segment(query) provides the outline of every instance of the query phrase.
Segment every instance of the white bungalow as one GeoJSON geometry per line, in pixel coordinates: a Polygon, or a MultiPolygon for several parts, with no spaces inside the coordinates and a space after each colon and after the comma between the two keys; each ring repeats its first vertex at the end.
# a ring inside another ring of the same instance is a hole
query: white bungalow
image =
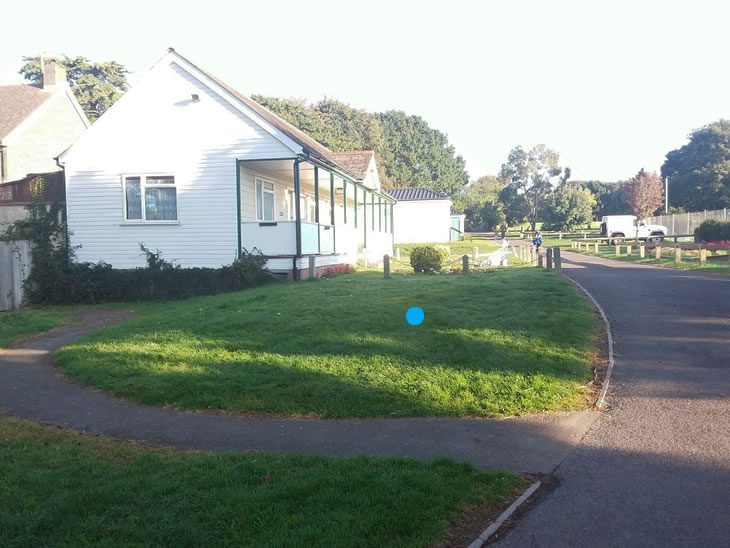
{"type": "Polygon", "coordinates": [[[448,195],[426,188],[408,188],[406,189],[394,189],[385,191],[392,197],[397,200],[394,210],[398,222],[395,227],[394,240],[395,244],[406,243],[436,243],[459,239],[464,230],[464,215],[452,212],[452,202],[448,195]]]}
{"type": "Polygon", "coordinates": [[[368,151],[334,153],[249,98],[244,96],[170,49],[149,72],[58,159],[65,169],[67,215],[70,241],[77,249],[78,261],[104,261],[119,269],[144,265],[140,243],[185,267],[218,267],[232,262],[242,249],[258,249],[267,257],[269,269],[297,278],[306,276],[310,256],[315,257],[316,268],[353,263],[365,257],[371,262],[393,252],[393,198],[381,191],[374,155],[368,151]]]}

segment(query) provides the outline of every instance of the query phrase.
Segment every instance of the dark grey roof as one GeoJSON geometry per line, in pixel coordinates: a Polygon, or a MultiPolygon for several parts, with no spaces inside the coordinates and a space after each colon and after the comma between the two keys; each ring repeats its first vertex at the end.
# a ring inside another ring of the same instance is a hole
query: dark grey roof
{"type": "Polygon", "coordinates": [[[405,189],[391,189],[384,191],[398,201],[436,200],[450,199],[447,195],[430,189],[422,188],[409,188],[405,189]]]}
{"type": "Polygon", "coordinates": [[[20,85],[0,86],[0,142],[6,137],[22,122],[27,118],[44,102],[52,95],[50,93],[34,86],[20,85]]]}

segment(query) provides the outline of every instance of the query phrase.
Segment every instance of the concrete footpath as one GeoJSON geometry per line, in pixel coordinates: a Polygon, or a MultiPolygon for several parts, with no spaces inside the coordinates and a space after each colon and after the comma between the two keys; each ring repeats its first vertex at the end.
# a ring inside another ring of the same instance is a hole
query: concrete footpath
{"type": "Polygon", "coordinates": [[[498,545],[504,547],[605,547],[669,546],[674,547],[730,547],[730,278],[620,262],[563,251],[563,271],[590,291],[606,312],[612,324],[616,345],[616,361],[607,401],[609,407],[556,472],[559,486],[542,502],[533,508],[498,545]]]}
{"type": "Polygon", "coordinates": [[[481,468],[545,474],[551,474],[573,449],[600,414],[593,411],[538,415],[503,420],[435,418],[330,420],[237,417],[190,412],[140,405],[79,384],[67,378],[52,365],[52,354],[62,346],[96,329],[128,318],[130,314],[117,311],[82,311],[80,323],[26,341],[0,354],[0,410],[42,423],[65,426],[85,432],[211,451],[252,450],[337,455],[377,454],[428,458],[447,455],[459,460],[466,460],[481,468]]]}

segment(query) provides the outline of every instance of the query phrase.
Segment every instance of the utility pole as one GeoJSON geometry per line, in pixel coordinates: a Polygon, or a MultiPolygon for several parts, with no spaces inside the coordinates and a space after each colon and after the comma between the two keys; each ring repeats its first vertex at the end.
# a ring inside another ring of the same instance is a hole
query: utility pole
{"type": "Polygon", "coordinates": [[[668,214],[668,190],[669,176],[665,177],[665,214],[668,214]]]}

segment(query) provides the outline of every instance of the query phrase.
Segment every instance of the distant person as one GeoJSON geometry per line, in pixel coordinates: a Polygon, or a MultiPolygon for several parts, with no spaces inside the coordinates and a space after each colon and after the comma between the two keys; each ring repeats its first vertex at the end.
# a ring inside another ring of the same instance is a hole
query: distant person
{"type": "Polygon", "coordinates": [[[500,230],[502,239],[505,239],[506,234],[507,230],[507,227],[503,222],[500,228],[500,230]]]}
{"type": "Polygon", "coordinates": [[[535,236],[532,243],[536,248],[539,255],[540,252],[540,248],[543,242],[543,238],[541,234],[541,231],[538,231],[535,236]]]}

